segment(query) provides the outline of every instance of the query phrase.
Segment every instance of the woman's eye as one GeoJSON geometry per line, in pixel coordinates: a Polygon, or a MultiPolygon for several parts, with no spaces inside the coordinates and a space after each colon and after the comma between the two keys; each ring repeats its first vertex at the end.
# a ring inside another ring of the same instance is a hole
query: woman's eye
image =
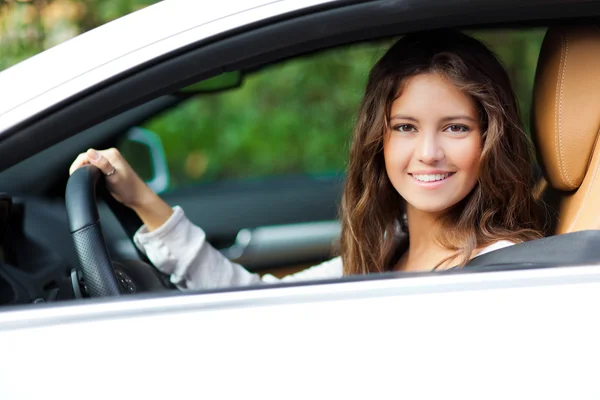
{"type": "Polygon", "coordinates": [[[412,132],[416,131],[415,127],[413,125],[407,124],[402,124],[400,125],[395,125],[393,129],[400,132],[412,132]]]}
{"type": "Polygon", "coordinates": [[[469,131],[469,129],[467,126],[461,125],[449,125],[446,130],[451,132],[454,133],[464,133],[469,131]]]}

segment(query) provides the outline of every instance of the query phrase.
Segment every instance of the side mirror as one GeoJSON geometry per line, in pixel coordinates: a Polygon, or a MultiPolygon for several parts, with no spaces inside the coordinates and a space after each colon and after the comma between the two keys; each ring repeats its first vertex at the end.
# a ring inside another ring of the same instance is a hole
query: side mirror
{"type": "Polygon", "coordinates": [[[155,133],[149,130],[139,127],[133,127],[128,131],[119,147],[120,151],[140,176],[155,193],[160,194],[168,189],[170,181],[168,167],[163,146],[160,137],[155,133]]]}

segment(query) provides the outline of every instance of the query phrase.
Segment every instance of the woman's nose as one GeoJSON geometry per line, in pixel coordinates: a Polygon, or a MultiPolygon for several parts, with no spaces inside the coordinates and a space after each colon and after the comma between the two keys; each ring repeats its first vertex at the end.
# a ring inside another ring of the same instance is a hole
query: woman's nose
{"type": "Polygon", "coordinates": [[[436,133],[425,133],[420,136],[418,143],[416,151],[418,159],[424,163],[431,164],[439,161],[444,158],[444,152],[436,133]]]}

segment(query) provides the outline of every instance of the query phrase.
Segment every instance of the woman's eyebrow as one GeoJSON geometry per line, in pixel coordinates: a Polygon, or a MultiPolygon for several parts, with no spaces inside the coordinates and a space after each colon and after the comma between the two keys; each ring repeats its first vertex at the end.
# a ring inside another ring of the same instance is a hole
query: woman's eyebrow
{"type": "MultiPolygon", "coordinates": [[[[477,120],[467,115],[457,115],[455,116],[450,116],[442,118],[441,121],[445,122],[455,120],[467,120],[473,122],[478,122],[477,120]]],[[[399,114],[395,114],[397,115],[392,116],[391,120],[397,120],[395,119],[403,120],[407,120],[416,122],[420,121],[416,118],[409,116],[399,114]]]]}
{"type": "Polygon", "coordinates": [[[468,120],[472,122],[477,122],[477,120],[467,115],[459,115],[455,116],[450,116],[442,118],[442,121],[461,120],[468,120]]]}
{"type": "Polygon", "coordinates": [[[392,120],[397,119],[408,120],[416,122],[419,120],[413,117],[398,114],[391,117],[392,120]]]}

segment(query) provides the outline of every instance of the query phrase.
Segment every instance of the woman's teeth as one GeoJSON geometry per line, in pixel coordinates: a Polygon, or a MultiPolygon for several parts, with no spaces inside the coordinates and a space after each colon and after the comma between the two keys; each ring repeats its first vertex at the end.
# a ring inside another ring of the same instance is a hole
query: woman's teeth
{"type": "Polygon", "coordinates": [[[424,182],[431,182],[443,180],[447,178],[452,174],[449,173],[446,173],[442,174],[412,174],[413,177],[418,180],[424,182]]]}

